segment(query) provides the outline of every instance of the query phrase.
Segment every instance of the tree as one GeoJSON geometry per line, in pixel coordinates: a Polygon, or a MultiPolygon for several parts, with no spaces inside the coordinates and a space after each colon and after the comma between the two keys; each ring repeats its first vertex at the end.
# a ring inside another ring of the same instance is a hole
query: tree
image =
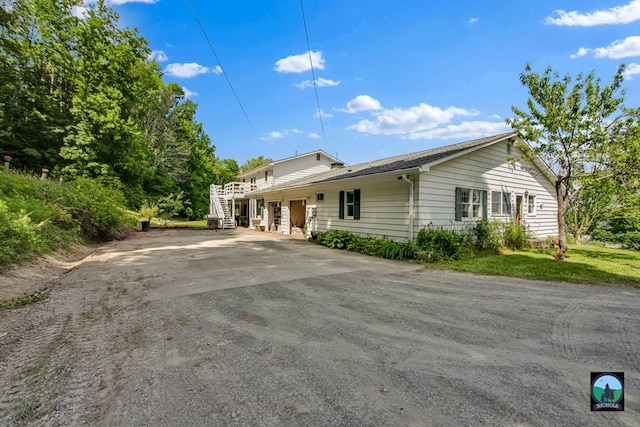
{"type": "Polygon", "coordinates": [[[528,112],[514,106],[512,110],[517,117],[506,120],[520,137],[535,144],[533,149],[552,169],[556,175],[555,188],[558,205],[558,233],[559,247],[555,258],[563,261],[567,248],[567,213],[572,203],[585,188],[589,188],[597,182],[609,180],[615,185],[621,186],[628,185],[638,179],[640,151],[640,142],[638,121],[640,111],[623,107],[624,93],[622,89],[624,66],[619,67],[610,85],[603,86],[593,71],[585,77],[581,72],[574,80],[569,74],[562,77],[549,66],[542,75],[533,71],[528,64],[520,77],[521,83],[528,88],[530,97],[527,101],[528,112]]]}
{"type": "Polygon", "coordinates": [[[273,160],[269,158],[265,158],[264,156],[260,155],[259,157],[248,159],[244,164],[240,166],[240,172],[243,173],[255,168],[256,168],[265,164],[271,163],[273,160]]]}

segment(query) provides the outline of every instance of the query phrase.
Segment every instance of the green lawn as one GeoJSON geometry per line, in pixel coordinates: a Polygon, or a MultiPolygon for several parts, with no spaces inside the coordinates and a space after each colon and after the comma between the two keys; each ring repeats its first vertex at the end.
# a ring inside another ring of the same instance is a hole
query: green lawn
{"type": "Polygon", "coordinates": [[[569,247],[566,256],[566,261],[554,261],[555,250],[504,251],[501,255],[493,255],[481,256],[443,264],[427,265],[435,268],[441,268],[470,273],[516,277],[537,280],[556,281],[591,284],[628,285],[640,288],[640,251],[628,249],[612,249],[594,245],[574,245],[569,247]]]}
{"type": "MultiPolygon", "coordinates": [[[[206,229],[207,227],[207,219],[191,221],[181,218],[173,218],[169,220],[166,226],[168,228],[183,228],[206,229]]],[[[151,221],[151,227],[158,228],[165,228],[165,223],[164,219],[154,217],[151,221]]]]}

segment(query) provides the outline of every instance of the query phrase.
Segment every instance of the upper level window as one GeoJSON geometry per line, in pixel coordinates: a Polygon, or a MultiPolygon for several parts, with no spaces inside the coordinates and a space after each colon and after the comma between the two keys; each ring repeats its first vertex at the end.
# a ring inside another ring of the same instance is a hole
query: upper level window
{"type": "Polygon", "coordinates": [[[268,171],[265,171],[265,174],[264,179],[266,183],[268,180],[268,171]]]}
{"type": "Polygon", "coordinates": [[[511,193],[505,192],[495,191],[491,191],[491,215],[511,215],[511,193]]]}
{"type": "Polygon", "coordinates": [[[456,221],[467,220],[486,219],[487,213],[487,191],[483,190],[468,188],[462,188],[456,187],[456,194],[455,217],[456,221]]]}
{"type": "Polygon", "coordinates": [[[316,160],[319,161],[321,160],[321,156],[320,153],[317,153],[316,156],[316,160]]]}

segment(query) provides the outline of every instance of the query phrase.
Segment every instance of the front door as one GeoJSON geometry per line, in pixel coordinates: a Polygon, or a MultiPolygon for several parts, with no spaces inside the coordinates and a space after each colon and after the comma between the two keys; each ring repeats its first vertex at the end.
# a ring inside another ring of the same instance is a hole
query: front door
{"type": "Polygon", "coordinates": [[[522,221],[522,210],[523,196],[517,194],[516,199],[516,203],[515,222],[516,226],[520,226],[522,221]]]}

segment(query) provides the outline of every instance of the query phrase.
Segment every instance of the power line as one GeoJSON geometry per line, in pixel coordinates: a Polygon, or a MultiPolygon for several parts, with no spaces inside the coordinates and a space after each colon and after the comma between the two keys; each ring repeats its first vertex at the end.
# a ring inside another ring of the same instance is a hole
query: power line
{"type": "Polygon", "coordinates": [[[313,82],[318,111],[318,115],[320,122],[324,141],[326,146],[326,137],[325,130],[322,117],[322,111],[319,100],[317,84],[314,69],[311,50],[310,46],[308,33],[306,20],[304,11],[303,0],[300,0],[300,4],[301,8],[304,27],[308,52],[311,68],[313,82]]]}
{"type": "Polygon", "coordinates": [[[245,117],[254,133],[257,138],[258,136],[256,130],[236,92],[226,72],[224,67],[223,67],[213,46],[208,37],[206,32],[197,15],[192,5],[190,0],[186,0],[187,3],[191,11],[193,16],[201,30],[205,39],[211,50],[216,60],[222,71],[222,73],[226,80],[228,85],[230,88],[245,117]]]}

